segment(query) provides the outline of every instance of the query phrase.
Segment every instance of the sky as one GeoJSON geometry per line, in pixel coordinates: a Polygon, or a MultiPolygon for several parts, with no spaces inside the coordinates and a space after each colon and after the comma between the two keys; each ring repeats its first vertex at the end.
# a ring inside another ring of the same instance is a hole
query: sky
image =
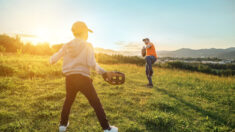
{"type": "Polygon", "coordinates": [[[120,50],[129,50],[139,48],[143,46],[142,38],[148,37],[155,45],[158,50],[174,50],[182,48],[190,48],[194,49],[209,48],[222,48],[235,47],[235,0],[147,0],[62,0],[0,0],[0,34],[7,34],[11,35],[18,34],[22,34],[22,41],[30,41],[34,43],[43,42],[48,42],[52,44],[66,43],[72,39],[71,27],[74,22],[79,21],[84,21],[88,27],[92,29],[95,32],[89,35],[88,41],[92,43],[94,47],[99,47],[107,49],[120,50]],[[25,35],[32,36],[30,37],[23,37],[25,35]]]}

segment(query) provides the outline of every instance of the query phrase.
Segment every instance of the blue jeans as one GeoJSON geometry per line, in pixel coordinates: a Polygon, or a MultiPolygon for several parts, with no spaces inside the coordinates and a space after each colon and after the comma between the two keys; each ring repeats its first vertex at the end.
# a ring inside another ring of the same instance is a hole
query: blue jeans
{"type": "Polygon", "coordinates": [[[157,60],[155,56],[146,56],[145,61],[146,59],[146,75],[150,85],[152,85],[152,76],[153,72],[152,68],[152,64],[154,64],[156,60],[157,60]]]}

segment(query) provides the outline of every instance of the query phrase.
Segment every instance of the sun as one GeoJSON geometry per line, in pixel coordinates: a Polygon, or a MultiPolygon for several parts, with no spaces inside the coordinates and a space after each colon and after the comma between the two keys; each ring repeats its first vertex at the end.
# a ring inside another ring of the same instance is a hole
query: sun
{"type": "Polygon", "coordinates": [[[50,34],[48,29],[44,28],[40,28],[36,30],[35,33],[36,36],[39,42],[49,42],[50,34]]]}

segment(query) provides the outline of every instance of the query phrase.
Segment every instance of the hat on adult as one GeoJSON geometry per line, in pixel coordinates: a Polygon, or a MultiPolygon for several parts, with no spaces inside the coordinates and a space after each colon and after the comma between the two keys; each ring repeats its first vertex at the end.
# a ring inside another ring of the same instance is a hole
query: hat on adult
{"type": "Polygon", "coordinates": [[[149,42],[149,38],[145,38],[141,41],[145,41],[148,40],[149,42]]]}

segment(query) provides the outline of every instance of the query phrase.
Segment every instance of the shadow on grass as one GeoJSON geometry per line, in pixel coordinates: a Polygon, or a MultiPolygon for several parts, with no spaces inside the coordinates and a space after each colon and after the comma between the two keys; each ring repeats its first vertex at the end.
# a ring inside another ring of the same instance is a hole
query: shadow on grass
{"type": "Polygon", "coordinates": [[[196,111],[201,113],[202,115],[207,116],[213,120],[215,120],[217,123],[229,126],[229,127],[234,128],[235,126],[235,125],[231,124],[232,123],[228,121],[223,118],[216,113],[215,113],[208,111],[205,110],[200,107],[199,107],[195,105],[180,98],[166,90],[164,89],[156,88],[154,88],[158,91],[168,95],[168,96],[173,98],[179,101],[192,109],[196,111]]]}

